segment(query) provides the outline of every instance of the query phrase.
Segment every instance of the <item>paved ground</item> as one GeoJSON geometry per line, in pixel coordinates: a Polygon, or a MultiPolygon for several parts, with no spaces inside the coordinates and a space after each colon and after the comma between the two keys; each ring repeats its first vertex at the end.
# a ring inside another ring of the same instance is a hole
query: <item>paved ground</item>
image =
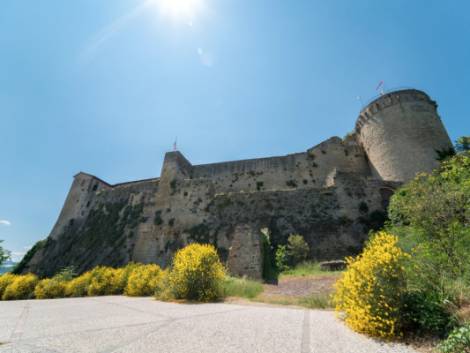
{"type": "Polygon", "coordinates": [[[188,305],[158,302],[150,298],[130,298],[117,296],[70,299],[0,302],[0,352],[86,352],[185,353],[257,353],[413,353],[412,349],[404,346],[379,343],[351,331],[335,318],[332,312],[257,305],[216,304],[188,305]]]}

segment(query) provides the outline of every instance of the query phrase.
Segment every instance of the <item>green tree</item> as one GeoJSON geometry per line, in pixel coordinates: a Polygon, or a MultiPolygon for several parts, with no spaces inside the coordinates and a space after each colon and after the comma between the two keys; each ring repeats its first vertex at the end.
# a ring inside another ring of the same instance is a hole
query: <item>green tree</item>
{"type": "Polygon", "coordinates": [[[302,235],[297,234],[293,234],[289,236],[287,246],[287,254],[291,265],[294,266],[306,260],[310,249],[308,245],[305,241],[302,235]]]}
{"type": "Polygon", "coordinates": [[[470,151],[470,136],[462,136],[458,138],[455,143],[455,148],[457,152],[461,152],[470,151]]]}
{"type": "Polygon", "coordinates": [[[444,161],[439,168],[430,174],[422,174],[398,190],[392,198],[389,208],[390,227],[392,232],[400,236],[403,246],[413,252],[412,263],[410,267],[410,277],[411,285],[421,290],[438,292],[442,299],[450,299],[453,295],[451,289],[456,287],[455,283],[462,283],[470,287],[470,153],[466,152],[444,161]]]}
{"type": "MultiPolygon", "coordinates": [[[[0,245],[0,264],[1,266],[6,260],[10,259],[10,252],[6,250],[0,245]]],[[[2,240],[0,240],[0,244],[4,241],[2,240]]]]}

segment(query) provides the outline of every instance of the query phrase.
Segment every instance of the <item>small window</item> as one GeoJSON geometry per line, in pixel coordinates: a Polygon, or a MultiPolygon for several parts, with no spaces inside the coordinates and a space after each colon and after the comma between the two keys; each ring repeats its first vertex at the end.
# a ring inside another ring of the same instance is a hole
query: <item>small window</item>
{"type": "Polygon", "coordinates": [[[94,185],[92,190],[95,191],[98,189],[98,184],[96,184],[94,185]]]}
{"type": "Polygon", "coordinates": [[[86,205],[86,207],[87,209],[90,205],[90,201],[88,201],[86,205]]]}

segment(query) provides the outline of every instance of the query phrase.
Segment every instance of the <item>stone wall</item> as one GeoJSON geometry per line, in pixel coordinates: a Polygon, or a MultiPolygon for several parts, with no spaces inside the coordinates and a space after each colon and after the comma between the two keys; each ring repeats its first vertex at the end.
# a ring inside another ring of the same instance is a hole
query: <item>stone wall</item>
{"type": "Polygon", "coordinates": [[[160,178],[111,185],[89,174],[81,173],[76,175],[60,215],[44,246],[36,253],[25,267],[24,272],[32,271],[42,275],[50,275],[71,264],[81,273],[97,265],[122,266],[129,262],[156,263],[164,267],[170,265],[174,252],[190,242],[213,243],[232,274],[261,278],[261,262],[260,229],[270,228],[272,242],[275,247],[286,243],[290,234],[297,233],[302,234],[310,247],[309,259],[329,260],[355,254],[361,250],[370,230],[382,226],[389,197],[401,183],[413,177],[416,172],[430,170],[437,165],[434,150],[450,146],[450,142],[436,111],[436,105],[422,92],[412,90],[392,93],[379,98],[362,111],[354,132],[343,139],[333,137],[303,152],[282,156],[193,166],[180,152],[170,152],[165,155],[160,178]]]}

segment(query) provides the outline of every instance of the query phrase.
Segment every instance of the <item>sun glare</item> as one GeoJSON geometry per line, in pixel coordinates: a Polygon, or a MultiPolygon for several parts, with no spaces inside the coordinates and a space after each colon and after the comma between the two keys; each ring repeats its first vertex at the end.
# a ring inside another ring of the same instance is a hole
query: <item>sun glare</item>
{"type": "Polygon", "coordinates": [[[203,0],[154,0],[154,3],[158,6],[159,10],[162,15],[170,17],[175,20],[181,20],[185,21],[192,22],[197,15],[199,14],[203,7],[203,0]]]}

